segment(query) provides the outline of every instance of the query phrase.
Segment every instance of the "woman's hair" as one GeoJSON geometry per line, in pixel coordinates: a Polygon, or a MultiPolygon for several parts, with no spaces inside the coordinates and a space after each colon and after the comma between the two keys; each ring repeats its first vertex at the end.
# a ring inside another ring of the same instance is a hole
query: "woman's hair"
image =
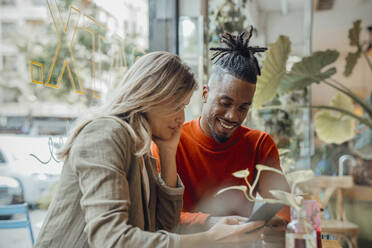
{"type": "Polygon", "coordinates": [[[261,47],[253,47],[249,46],[249,42],[252,36],[253,27],[251,26],[248,37],[245,37],[245,32],[243,32],[239,35],[235,36],[229,33],[225,33],[221,35],[221,41],[227,46],[225,47],[210,48],[211,51],[215,51],[211,59],[216,65],[213,71],[214,76],[221,76],[227,72],[236,77],[248,82],[255,84],[257,80],[257,75],[260,75],[260,69],[256,58],[255,53],[259,52],[263,52],[267,50],[267,48],[261,47]]]}
{"type": "Polygon", "coordinates": [[[189,94],[197,88],[197,84],[189,67],[182,62],[178,56],[167,52],[152,52],[143,56],[136,61],[125,74],[123,79],[107,98],[107,101],[100,107],[78,120],[76,125],[66,143],[62,149],[57,154],[60,159],[65,158],[68,154],[76,137],[85,126],[93,120],[104,117],[111,116],[119,117],[127,128],[129,133],[135,144],[135,155],[140,156],[150,152],[151,138],[151,132],[145,113],[160,105],[171,104],[175,109],[181,105],[189,94]]]}

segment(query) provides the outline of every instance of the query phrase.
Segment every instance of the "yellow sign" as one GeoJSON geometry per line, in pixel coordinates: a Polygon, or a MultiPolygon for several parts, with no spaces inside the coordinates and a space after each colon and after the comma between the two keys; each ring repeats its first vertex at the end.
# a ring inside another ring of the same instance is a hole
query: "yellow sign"
{"type": "MultiPolygon", "coordinates": [[[[74,54],[73,47],[78,31],[83,30],[90,33],[92,46],[91,65],[91,71],[92,71],[90,87],[93,91],[93,95],[98,99],[97,89],[102,87],[102,72],[102,60],[98,58],[98,66],[96,55],[102,53],[102,45],[105,40],[104,36],[97,31],[100,29],[107,29],[93,18],[84,14],[76,7],[70,6],[67,20],[65,23],[56,0],[46,0],[49,11],[58,39],[58,43],[54,57],[52,61],[45,85],[54,88],[60,88],[61,82],[66,69],[67,68],[68,75],[75,92],[82,95],[85,95],[84,85],[81,79],[77,62],[74,54]],[[69,58],[65,58],[61,52],[61,48],[64,43],[68,48],[69,58]],[[56,82],[51,82],[54,74],[58,74],[53,78],[58,78],[56,82]],[[63,69],[59,72],[55,70],[56,67],[63,69]],[[96,54],[96,49],[99,52],[96,54]]],[[[111,46],[113,56],[111,62],[110,71],[115,69],[126,68],[128,67],[127,59],[123,45],[124,43],[121,37],[114,35],[113,40],[115,41],[111,46]]],[[[43,64],[35,61],[31,61],[31,79],[32,83],[43,85],[43,64]]],[[[135,49],[132,49],[132,56],[134,56],[135,49]]],[[[145,54],[142,50],[141,54],[145,54]]]]}

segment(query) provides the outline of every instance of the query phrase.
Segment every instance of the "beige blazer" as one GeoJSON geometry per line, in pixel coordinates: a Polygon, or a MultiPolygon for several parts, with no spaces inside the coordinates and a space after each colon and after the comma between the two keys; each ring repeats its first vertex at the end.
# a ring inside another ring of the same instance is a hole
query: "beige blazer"
{"type": "Polygon", "coordinates": [[[130,248],[145,247],[177,247],[179,242],[179,236],[168,232],[178,224],[181,209],[183,204],[182,199],[184,188],[179,178],[177,187],[173,188],[166,186],[157,173],[155,159],[148,156],[144,157],[145,165],[148,173],[150,189],[150,195],[149,204],[147,205],[141,173],[140,158],[133,156],[133,144],[125,127],[116,120],[108,118],[93,121],[83,128],[75,140],[63,167],[58,190],[51,204],[36,242],[35,247],[45,247],[49,248],[64,247],[68,248],[93,247],[126,247],[130,248]]]}

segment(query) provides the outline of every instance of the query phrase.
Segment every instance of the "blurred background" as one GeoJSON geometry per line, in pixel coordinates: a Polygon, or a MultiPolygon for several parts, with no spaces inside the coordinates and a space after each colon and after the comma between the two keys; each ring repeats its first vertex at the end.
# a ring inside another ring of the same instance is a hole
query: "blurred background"
{"type": "MultiPolygon", "coordinates": [[[[136,59],[149,51],[164,50],[178,54],[193,70],[200,86],[186,110],[186,119],[190,120],[199,116],[202,108],[201,95],[202,85],[207,82],[211,68],[209,48],[219,44],[219,34],[226,31],[236,33],[247,31],[250,25],[254,27],[252,45],[267,46],[273,54],[259,57],[260,64],[265,66],[265,60],[274,59],[277,68],[283,67],[289,72],[306,57],[313,58],[306,66],[310,75],[320,75],[331,67],[331,72],[319,80],[305,84],[301,81],[291,90],[283,90],[283,79],[276,77],[280,71],[263,72],[262,78],[267,78],[268,84],[262,83],[270,92],[263,90],[257,92],[255,99],[260,104],[255,104],[249,112],[245,125],[268,132],[284,154],[281,158],[283,167],[295,169],[312,169],[317,176],[349,176],[353,178],[353,186],[346,191],[345,206],[348,217],[359,225],[359,247],[371,247],[372,232],[367,228],[372,226],[372,221],[364,218],[372,213],[372,113],[372,0],[139,0],[135,1],[125,0],[0,0],[0,205],[4,206],[24,202],[28,203],[33,233],[36,238],[57,185],[63,163],[55,157],[55,151],[62,146],[75,119],[93,107],[103,102],[108,91],[112,90],[136,59]],[[286,36],[290,43],[288,52],[279,37],[286,36]],[[310,57],[318,51],[325,51],[325,56],[310,57]],[[331,106],[335,112],[327,112],[327,106],[331,106]],[[343,96],[336,95],[341,87],[343,96]],[[328,60],[337,52],[337,58],[328,60]],[[326,53],[328,49],[336,52],[326,53]],[[363,192],[357,198],[357,192],[363,192]]],[[[31,240],[27,229],[0,230],[0,247],[31,247],[31,240]]],[[[18,219],[19,215],[0,214],[0,219],[18,219]]]]}

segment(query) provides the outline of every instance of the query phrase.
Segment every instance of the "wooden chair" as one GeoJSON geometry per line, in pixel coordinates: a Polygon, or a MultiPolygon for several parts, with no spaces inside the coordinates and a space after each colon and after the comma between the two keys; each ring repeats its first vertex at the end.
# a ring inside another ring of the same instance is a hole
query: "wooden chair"
{"type": "Polygon", "coordinates": [[[6,229],[23,228],[27,228],[29,231],[32,244],[33,246],[34,242],[34,239],[29,213],[27,202],[22,204],[20,204],[4,205],[0,206],[0,215],[10,215],[22,213],[26,215],[26,219],[20,220],[0,220],[0,229],[6,229]]]}
{"type": "Polygon", "coordinates": [[[299,185],[302,190],[306,193],[312,194],[320,203],[322,208],[325,209],[328,205],[329,201],[331,197],[335,192],[336,196],[336,219],[324,219],[324,210],[321,219],[321,229],[322,233],[326,233],[334,235],[338,237],[346,237],[347,242],[349,247],[358,248],[357,243],[358,231],[359,229],[357,225],[347,220],[344,207],[344,191],[353,187],[353,178],[350,176],[317,176],[306,182],[299,185]]]}

